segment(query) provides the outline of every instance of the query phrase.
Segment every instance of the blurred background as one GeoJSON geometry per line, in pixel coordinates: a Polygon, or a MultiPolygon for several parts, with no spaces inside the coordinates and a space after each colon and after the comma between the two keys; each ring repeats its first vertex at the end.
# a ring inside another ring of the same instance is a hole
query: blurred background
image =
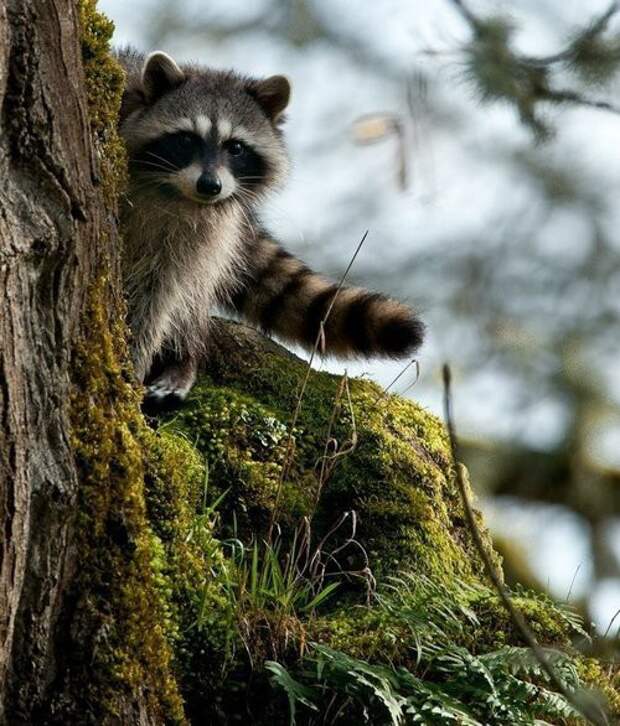
{"type": "MultiPolygon", "coordinates": [[[[295,89],[286,128],[294,167],[286,189],[266,204],[262,215],[277,238],[312,265],[339,278],[366,229],[370,233],[349,278],[407,301],[419,309],[428,326],[428,340],[419,358],[419,380],[413,366],[392,386],[441,415],[440,363],[450,361],[454,372],[456,422],[474,483],[512,582],[517,580],[579,606],[601,633],[618,638],[620,599],[620,213],[620,116],[614,106],[620,86],[620,14],[615,6],[598,0],[519,0],[515,2],[423,0],[175,0],[100,0],[99,7],[116,22],[115,42],[150,50],[161,48],[178,58],[259,75],[286,72],[295,89]]],[[[348,372],[389,384],[403,368],[403,363],[370,362],[347,365],[348,372]]],[[[341,373],[345,364],[328,360],[322,366],[341,373]]]]}

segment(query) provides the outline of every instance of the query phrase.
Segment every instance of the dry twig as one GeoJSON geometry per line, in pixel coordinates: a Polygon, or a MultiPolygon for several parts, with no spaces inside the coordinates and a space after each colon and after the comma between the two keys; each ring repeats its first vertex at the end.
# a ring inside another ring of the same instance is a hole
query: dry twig
{"type": "Polygon", "coordinates": [[[556,672],[543,648],[538,643],[522,614],[514,604],[498,572],[484,543],[476,522],[469,496],[464,467],[459,463],[458,446],[452,415],[451,374],[448,364],[443,366],[444,398],[444,409],[453,463],[456,475],[456,481],[462,501],[467,525],[470,530],[475,546],[483,562],[486,573],[519,633],[548,677],[550,682],[557,691],[562,694],[568,703],[590,723],[596,726],[608,726],[609,722],[605,714],[594,704],[586,702],[566,687],[556,672]]]}
{"type": "Polygon", "coordinates": [[[324,329],[340,292],[357,257],[369,233],[367,229],[362,237],[343,274],[324,317],[320,322],[319,331],[308,362],[305,375],[297,398],[295,410],[289,428],[286,453],[279,478],[266,541],[271,542],[273,530],[278,512],[281,493],[291,463],[294,446],[294,438],[293,433],[298,421],[305,392],[310,376],[314,360],[317,352],[325,350],[325,334],[324,329]]]}

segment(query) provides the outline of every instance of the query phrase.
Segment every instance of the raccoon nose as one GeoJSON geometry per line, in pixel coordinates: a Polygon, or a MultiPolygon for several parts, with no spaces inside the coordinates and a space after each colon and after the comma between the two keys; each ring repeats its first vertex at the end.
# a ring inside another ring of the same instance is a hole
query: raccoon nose
{"type": "Polygon", "coordinates": [[[204,172],[198,179],[196,187],[197,191],[201,196],[210,197],[216,196],[221,192],[222,186],[221,182],[218,178],[204,172]]]}

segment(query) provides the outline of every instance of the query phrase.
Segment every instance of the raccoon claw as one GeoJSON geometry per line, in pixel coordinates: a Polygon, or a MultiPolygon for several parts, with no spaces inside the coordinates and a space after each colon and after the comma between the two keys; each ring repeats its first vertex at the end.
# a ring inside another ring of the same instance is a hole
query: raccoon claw
{"type": "Polygon", "coordinates": [[[188,358],[164,369],[156,378],[147,379],[146,392],[142,405],[143,414],[154,416],[158,414],[175,410],[183,404],[196,378],[196,366],[194,358],[188,358]]]}
{"type": "Polygon", "coordinates": [[[168,381],[157,381],[148,386],[142,404],[142,412],[148,415],[155,415],[175,410],[182,406],[187,395],[187,389],[172,387],[168,381]]]}

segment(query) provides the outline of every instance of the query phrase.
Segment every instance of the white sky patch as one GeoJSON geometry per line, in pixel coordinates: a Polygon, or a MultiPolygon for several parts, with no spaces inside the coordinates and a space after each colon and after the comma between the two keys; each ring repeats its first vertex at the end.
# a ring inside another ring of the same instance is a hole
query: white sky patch
{"type": "Polygon", "coordinates": [[[560,600],[576,600],[587,593],[590,585],[591,569],[585,526],[580,518],[565,508],[557,506],[542,506],[519,503],[510,498],[504,497],[480,502],[492,531],[500,535],[512,538],[528,550],[536,576],[560,600]]]}
{"type": "Polygon", "coordinates": [[[610,637],[618,637],[620,634],[620,618],[617,614],[620,609],[620,581],[613,579],[605,579],[597,584],[591,596],[590,604],[594,620],[600,633],[604,633],[609,630],[610,637]]]}

